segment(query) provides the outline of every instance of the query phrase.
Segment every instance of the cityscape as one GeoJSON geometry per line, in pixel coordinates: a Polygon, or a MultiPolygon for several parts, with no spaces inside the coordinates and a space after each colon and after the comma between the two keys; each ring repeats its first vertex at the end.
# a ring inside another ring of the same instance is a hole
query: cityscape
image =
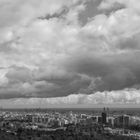
{"type": "Polygon", "coordinates": [[[140,140],[140,0],[0,0],[0,140],[140,140]]]}
{"type": "Polygon", "coordinates": [[[140,114],[139,109],[135,109],[135,111],[132,109],[128,109],[125,115],[123,109],[115,111],[115,109],[104,108],[102,109],[74,109],[18,109],[20,110],[14,109],[10,110],[1,109],[0,114],[0,139],[3,140],[140,140],[140,114]]]}

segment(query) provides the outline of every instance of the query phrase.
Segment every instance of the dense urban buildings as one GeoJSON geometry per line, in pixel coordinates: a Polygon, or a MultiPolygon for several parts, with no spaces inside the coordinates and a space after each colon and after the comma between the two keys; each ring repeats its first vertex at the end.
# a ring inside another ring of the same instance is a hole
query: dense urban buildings
{"type": "Polygon", "coordinates": [[[127,115],[119,112],[115,113],[106,108],[100,111],[96,110],[84,111],[80,110],[75,111],[65,110],[52,110],[54,109],[42,110],[39,109],[35,110],[1,110],[0,115],[0,138],[3,140],[19,139],[22,140],[30,139],[31,140],[50,140],[48,139],[57,140],[63,140],[67,139],[74,140],[110,140],[120,140],[118,139],[125,140],[129,139],[140,140],[140,115],[127,115]]]}

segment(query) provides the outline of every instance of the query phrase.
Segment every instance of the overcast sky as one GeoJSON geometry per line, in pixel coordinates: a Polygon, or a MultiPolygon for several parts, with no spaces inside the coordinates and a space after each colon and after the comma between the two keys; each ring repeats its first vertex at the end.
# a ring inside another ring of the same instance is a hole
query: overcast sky
{"type": "Polygon", "coordinates": [[[86,107],[84,106],[92,107],[95,105],[106,104],[110,106],[118,104],[119,105],[134,105],[138,106],[140,103],[140,0],[0,0],[0,106],[7,107],[44,107],[48,106],[59,107],[65,106],[70,107],[86,107]]]}

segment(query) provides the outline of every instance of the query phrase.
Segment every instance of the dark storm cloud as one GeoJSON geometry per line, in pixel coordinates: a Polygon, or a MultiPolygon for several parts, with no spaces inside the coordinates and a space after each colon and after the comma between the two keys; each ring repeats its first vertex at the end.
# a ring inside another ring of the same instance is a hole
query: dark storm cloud
{"type": "MultiPolygon", "coordinates": [[[[44,69],[44,71],[32,71],[29,69],[25,67],[22,67],[12,66],[7,69],[7,72],[5,76],[6,79],[3,80],[7,81],[0,87],[0,98],[7,98],[5,99],[12,98],[16,98],[23,97],[21,98],[38,97],[53,97],[66,96],[72,93],[78,93],[78,91],[82,88],[87,88],[89,85],[91,81],[92,80],[88,77],[83,75],[79,75],[79,73],[71,73],[67,72],[63,73],[56,72],[54,75],[52,72],[52,75],[47,73],[44,69]]],[[[4,68],[1,68],[1,70],[5,71],[4,68]]]]}
{"type": "Polygon", "coordinates": [[[39,82],[44,81],[48,83],[51,83],[55,86],[49,90],[48,89],[47,87],[43,86],[41,88],[38,93],[39,96],[43,97],[47,96],[48,97],[53,97],[66,96],[72,93],[78,93],[79,89],[83,88],[87,88],[89,85],[91,81],[92,80],[88,77],[82,76],[84,75],[79,75],[79,73],[74,73],[76,72],[72,73],[68,72],[64,71],[66,72],[60,74],[59,72],[53,73],[53,75],[49,74],[44,71],[44,74],[43,72],[41,73],[39,72],[35,79],[39,82]]]}
{"type": "MultiPolygon", "coordinates": [[[[6,75],[9,80],[9,88],[11,84],[11,89],[13,89],[19,85],[17,83],[25,84],[25,87],[20,88],[18,96],[25,97],[51,97],[66,96],[73,93],[85,93],[89,94],[96,91],[113,90],[120,90],[126,88],[130,88],[140,84],[140,61],[139,63],[140,56],[140,52],[132,52],[116,54],[105,54],[107,55],[99,54],[95,54],[92,56],[87,56],[87,54],[80,54],[74,57],[66,64],[64,66],[67,72],[63,73],[56,72],[48,75],[48,73],[44,71],[35,73],[33,73],[26,68],[11,67],[13,68],[6,75]],[[25,89],[26,88],[30,91],[26,91],[25,89]],[[27,88],[26,86],[27,83],[27,88]]],[[[7,93],[7,97],[12,98],[12,92],[11,95],[7,93]]],[[[13,94],[13,98],[16,94],[13,94]]]]}
{"type": "Polygon", "coordinates": [[[140,68],[140,60],[139,62],[140,56],[140,52],[132,52],[127,53],[107,55],[97,55],[95,54],[92,56],[77,57],[77,58],[73,60],[73,62],[68,65],[68,69],[74,71],[75,71],[78,73],[85,74],[91,77],[99,77],[101,78],[100,82],[96,83],[93,89],[94,90],[96,89],[97,91],[112,90],[119,90],[125,88],[131,87],[135,85],[140,83],[140,72],[139,74],[140,68]]]}

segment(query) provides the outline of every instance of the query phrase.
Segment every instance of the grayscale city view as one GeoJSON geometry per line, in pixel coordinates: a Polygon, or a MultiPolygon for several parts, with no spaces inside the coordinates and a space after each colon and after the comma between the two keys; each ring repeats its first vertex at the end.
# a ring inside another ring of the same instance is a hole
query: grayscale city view
{"type": "Polygon", "coordinates": [[[0,140],[140,140],[140,0],[0,0],[0,140]]]}
{"type": "Polygon", "coordinates": [[[10,110],[1,110],[0,121],[0,139],[3,140],[140,140],[140,109],[125,109],[125,111],[122,109],[97,108],[99,109],[24,109],[20,110],[16,109],[10,110]]]}

